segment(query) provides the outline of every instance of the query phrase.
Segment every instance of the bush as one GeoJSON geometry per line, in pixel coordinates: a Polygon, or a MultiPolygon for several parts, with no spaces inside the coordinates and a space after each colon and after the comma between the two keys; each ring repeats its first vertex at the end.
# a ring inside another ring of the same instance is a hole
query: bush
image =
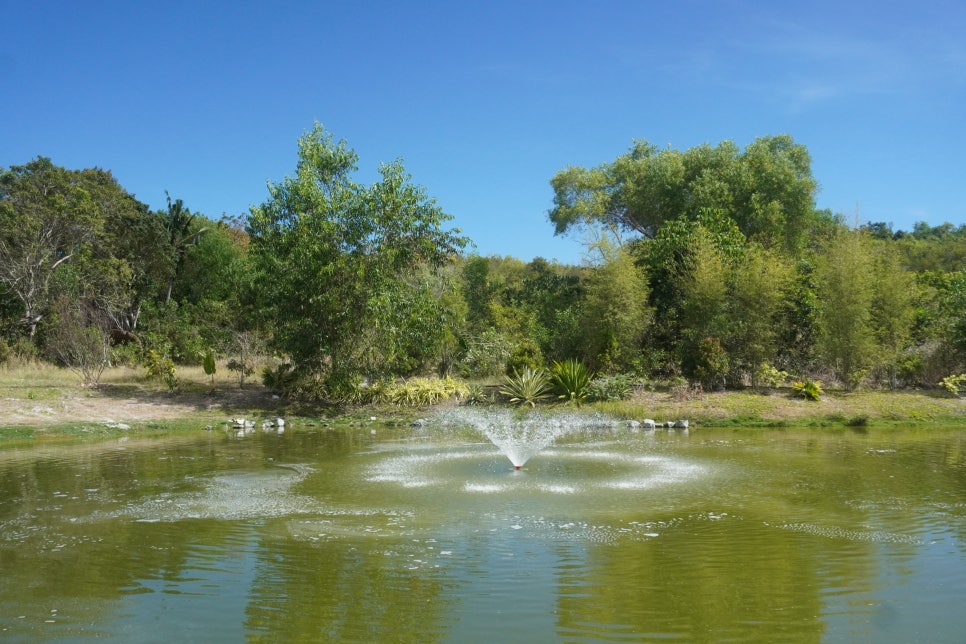
{"type": "Polygon", "coordinates": [[[808,400],[818,401],[823,391],[821,382],[816,380],[807,380],[793,383],[792,386],[793,391],[808,400]]]}
{"type": "Polygon", "coordinates": [[[632,392],[632,377],[625,374],[618,374],[620,375],[598,377],[591,380],[587,387],[587,400],[594,402],[613,402],[630,399],[632,392]]]}
{"type": "Polygon", "coordinates": [[[525,369],[535,370],[540,368],[544,361],[540,348],[535,342],[529,339],[518,342],[509,359],[506,366],[506,374],[511,374],[519,372],[525,369]]]}
{"type": "Polygon", "coordinates": [[[513,342],[504,335],[492,329],[488,329],[467,342],[468,348],[459,365],[459,373],[467,378],[484,378],[505,373],[505,368],[513,352],[513,342]]]}
{"type": "Polygon", "coordinates": [[[174,362],[169,356],[154,349],[150,349],[145,352],[143,359],[143,364],[149,377],[162,382],[167,385],[169,389],[175,389],[178,385],[178,379],[176,373],[176,367],[174,362]]]}
{"type": "Polygon", "coordinates": [[[754,382],[756,386],[770,388],[776,388],[785,384],[789,378],[789,373],[779,370],[773,366],[767,363],[759,366],[754,375],[754,382]]]}
{"type": "Polygon", "coordinates": [[[458,399],[463,397],[469,392],[465,384],[450,377],[440,378],[416,378],[397,383],[390,387],[388,393],[389,400],[394,404],[415,407],[420,407],[432,405],[454,397],[458,399]]]}
{"type": "Polygon", "coordinates": [[[711,389],[723,387],[729,370],[730,361],[727,352],[722,346],[719,338],[705,337],[699,344],[696,360],[694,374],[704,387],[711,389]]]}
{"type": "Polygon", "coordinates": [[[468,387],[467,395],[463,398],[463,404],[470,405],[485,406],[493,403],[493,396],[484,385],[477,384],[473,384],[468,387]]]}
{"type": "Polygon", "coordinates": [[[955,396],[959,396],[966,388],[966,374],[960,374],[958,375],[949,375],[938,384],[955,396]]]}
{"type": "Polygon", "coordinates": [[[448,377],[442,378],[415,378],[399,381],[378,380],[372,383],[358,385],[342,396],[340,401],[349,404],[389,404],[412,407],[421,407],[433,405],[452,398],[462,399],[469,394],[469,388],[461,381],[448,377]]]}
{"type": "Polygon", "coordinates": [[[297,377],[293,370],[292,364],[288,363],[282,363],[274,367],[268,365],[263,368],[261,375],[262,383],[272,392],[279,395],[289,396],[293,392],[297,382],[297,377]]]}

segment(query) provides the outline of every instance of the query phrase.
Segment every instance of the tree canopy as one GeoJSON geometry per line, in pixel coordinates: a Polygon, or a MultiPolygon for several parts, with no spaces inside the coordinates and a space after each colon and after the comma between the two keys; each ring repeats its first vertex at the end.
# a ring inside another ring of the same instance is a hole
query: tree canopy
{"type": "Polygon", "coordinates": [[[380,166],[381,180],[367,187],[353,180],[358,155],[343,141],[337,141],[318,124],[299,140],[299,157],[295,175],[269,185],[269,200],[252,209],[248,227],[254,263],[264,279],[260,280],[261,302],[273,329],[273,346],[292,357],[298,369],[315,376],[333,389],[345,388],[365,376],[373,377],[409,372],[438,345],[446,313],[433,295],[433,275],[457,254],[467,241],[443,225],[450,219],[420,186],[413,185],[399,161],[380,166]]]}
{"type": "Polygon", "coordinates": [[[557,234],[563,234],[574,227],[591,226],[617,227],[638,233],[645,238],[653,238],[665,224],[678,220],[716,219],[733,221],[745,236],[768,247],[795,248],[801,244],[815,218],[814,199],[818,183],[812,177],[808,150],[787,135],[760,137],[742,151],[730,140],[714,146],[702,145],[683,151],[660,147],[645,141],[635,141],[630,150],[613,161],[593,168],[571,166],[557,173],[551,180],[554,196],[554,208],[548,214],[557,234]]]}

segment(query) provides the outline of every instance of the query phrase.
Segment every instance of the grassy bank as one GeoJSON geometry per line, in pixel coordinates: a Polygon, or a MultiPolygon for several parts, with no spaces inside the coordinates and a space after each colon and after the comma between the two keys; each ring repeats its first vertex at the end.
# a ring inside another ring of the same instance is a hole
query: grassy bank
{"type": "Polygon", "coordinates": [[[603,412],[628,418],[652,418],[659,422],[666,420],[687,419],[693,424],[702,427],[745,426],[795,427],[849,425],[854,426],[914,425],[935,424],[966,426],[966,400],[956,399],[941,391],[883,391],[827,392],[817,401],[804,400],[786,389],[758,392],[753,390],[705,393],[684,401],[674,400],[668,393],[650,392],[637,394],[632,400],[595,405],[603,412]]]}
{"type": "MultiPolygon", "coordinates": [[[[98,389],[83,388],[74,373],[45,365],[32,365],[0,369],[0,442],[7,446],[21,442],[54,441],[79,437],[102,438],[121,435],[190,431],[222,426],[230,417],[262,418],[281,414],[298,421],[292,426],[365,425],[373,415],[380,423],[403,424],[432,410],[397,407],[363,408],[345,411],[294,407],[274,397],[258,382],[248,381],[243,387],[228,369],[219,368],[213,384],[200,367],[178,369],[179,387],[174,391],[146,377],[141,369],[121,368],[107,370],[98,389]]],[[[933,426],[966,426],[966,400],[954,398],[943,391],[890,391],[828,392],[815,402],[793,396],[789,390],[717,392],[700,394],[684,401],[665,391],[638,391],[631,400],[585,405],[581,411],[639,420],[651,418],[659,422],[688,418],[692,427],[708,428],[723,427],[933,426]]]]}

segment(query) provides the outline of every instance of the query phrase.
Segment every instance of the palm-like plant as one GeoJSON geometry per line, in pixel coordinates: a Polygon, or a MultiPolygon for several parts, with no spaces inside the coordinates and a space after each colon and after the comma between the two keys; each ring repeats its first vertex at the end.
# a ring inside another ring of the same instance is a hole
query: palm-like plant
{"type": "Polygon", "coordinates": [[[808,400],[818,401],[823,391],[821,381],[813,380],[806,380],[804,381],[799,381],[792,384],[793,391],[808,400]]]}
{"type": "Polygon", "coordinates": [[[547,398],[551,392],[549,376],[545,369],[525,367],[521,372],[514,372],[513,376],[504,376],[500,393],[509,397],[511,403],[519,405],[528,405],[533,408],[536,403],[547,398]]]}
{"type": "Polygon", "coordinates": [[[550,372],[554,390],[560,400],[580,404],[588,397],[588,387],[592,379],[592,375],[583,363],[575,359],[571,359],[561,362],[554,362],[550,372]]]}

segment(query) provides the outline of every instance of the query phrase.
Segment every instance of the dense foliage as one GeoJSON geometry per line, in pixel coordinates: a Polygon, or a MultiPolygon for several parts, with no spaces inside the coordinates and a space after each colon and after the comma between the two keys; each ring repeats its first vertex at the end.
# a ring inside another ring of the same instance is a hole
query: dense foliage
{"type": "MultiPolygon", "coordinates": [[[[269,185],[267,198],[247,215],[213,220],[170,197],[165,208],[152,212],[102,169],[67,170],[42,157],[0,171],[0,360],[48,360],[69,368],[94,385],[107,362],[137,365],[169,386],[177,387],[177,365],[202,363],[211,375],[219,361],[243,383],[259,366],[265,383],[280,392],[341,401],[420,401],[437,395],[450,380],[401,387],[403,378],[451,375],[482,383],[499,383],[505,396],[525,405],[550,398],[575,401],[620,399],[645,379],[685,383],[689,390],[794,385],[803,396],[818,397],[820,380],[830,387],[944,387],[959,392],[966,365],[966,226],[917,224],[911,231],[897,231],[884,222],[850,227],[842,216],[814,208],[817,187],[806,148],[785,135],[759,138],[743,150],[729,142],[680,151],[637,141],[627,153],[594,168],[566,167],[550,180],[555,204],[548,216],[557,234],[579,231],[587,240],[586,260],[579,265],[463,254],[467,240],[445,225],[451,219],[397,162],[381,165],[378,180],[366,186],[355,179],[357,155],[318,125],[299,140],[295,174],[269,185]]],[[[466,390],[468,399],[487,400],[486,390],[466,390]]]]}

